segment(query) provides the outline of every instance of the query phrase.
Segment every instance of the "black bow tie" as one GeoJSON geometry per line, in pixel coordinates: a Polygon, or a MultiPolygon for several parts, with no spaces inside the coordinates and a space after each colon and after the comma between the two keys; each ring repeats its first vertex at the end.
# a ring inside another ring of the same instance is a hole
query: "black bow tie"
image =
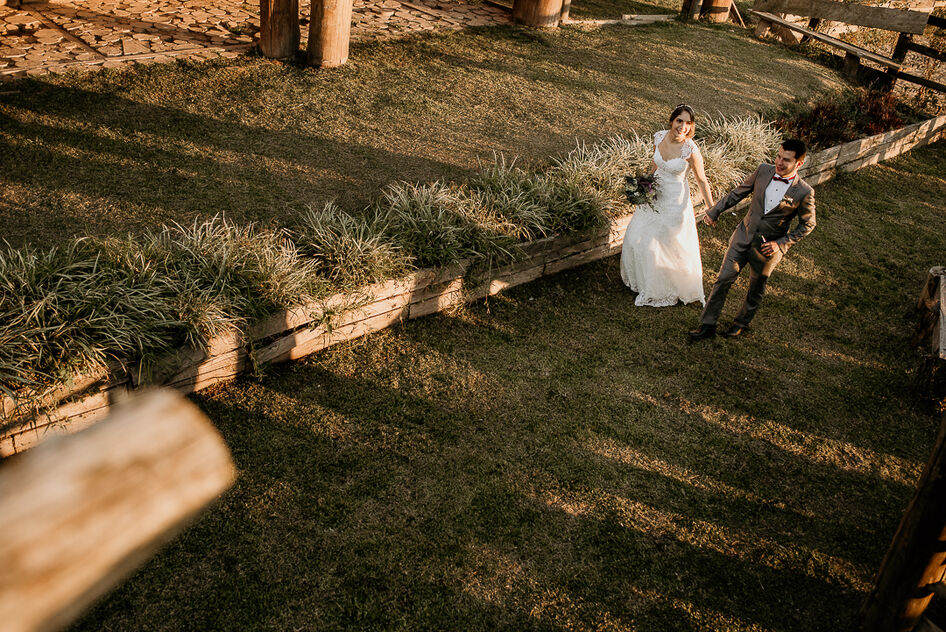
{"type": "Polygon", "coordinates": [[[773,176],[774,181],[782,182],[788,184],[794,179],[792,178],[784,178],[777,175],[773,176]]]}

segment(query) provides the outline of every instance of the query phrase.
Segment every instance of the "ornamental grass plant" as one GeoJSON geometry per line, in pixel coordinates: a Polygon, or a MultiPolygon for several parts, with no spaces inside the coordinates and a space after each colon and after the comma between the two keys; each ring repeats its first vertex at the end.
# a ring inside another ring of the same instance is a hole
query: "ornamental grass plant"
{"type": "Polygon", "coordinates": [[[31,248],[0,250],[0,390],[3,394],[27,399],[41,397],[55,387],[70,384],[76,374],[102,370],[109,361],[168,351],[175,340],[173,333],[180,325],[171,300],[172,284],[155,261],[139,259],[136,266],[125,267],[109,261],[99,244],[90,240],[80,239],[65,246],[42,251],[31,248]]]}
{"type": "MultiPolygon", "coordinates": [[[[103,368],[108,361],[146,362],[181,345],[204,349],[216,335],[245,327],[275,312],[406,273],[412,269],[447,266],[465,260],[488,266],[516,260],[519,243],[553,235],[592,229],[629,210],[622,189],[624,175],[649,169],[653,151],[651,135],[613,136],[592,144],[582,143],[544,170],[529,170],[500,154],[464,182],[396,183],[387,187],[375,202],[355,214],[330,203],[306,211],[292,228],[265,227],[255,224],[240,226],[220,215],[185,226],[174,224],[137,236],[76,239],[67,246],[48,250],[6,248],[0,255],[0,390],[28,403],[68,382],[75,374],[103,368]]],[[[715,195],[733,186],[777,147],[779,136],[761,117],[722,118],[702,124],[699,140],[715,195]]]]}
{"type": "Polygon", "coordinates": [[[361,216],[355,216],[340,208],[333,201],[327,203],[321,208],[309,208],[293,232],[293,236],[302,253],[313,258],[317,274],[333,286],[341,289],[356,288],[365,284],[397,276],[404,273],[409,267],[408,258],[404,250],[373,223],[361,216]]]}
{"type": "Polygon", "coordinates": [[[476,204],[485,208],[488,215],[496,218],[497,222],[510,225],[510,235],[522,240],[531,240],[562,232],[588,229],[600,225],[609,201],[602,196],[587,192],[574,180],[557,178],[555,172],[547,174],[529,172],[516,166],[516,159],[507,160],[505,156],[497,155],[492,164],[487,166],[469,180],[469,186],[476,204]]]}

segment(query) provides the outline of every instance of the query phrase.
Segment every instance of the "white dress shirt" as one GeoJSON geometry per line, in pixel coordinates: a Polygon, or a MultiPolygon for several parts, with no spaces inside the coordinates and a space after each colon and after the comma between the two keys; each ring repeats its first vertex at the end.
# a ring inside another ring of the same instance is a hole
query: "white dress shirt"
{"type": "Polygon", "coordinates": [[[797,175],[790,177],[788,183],[778,181],[773,177],[765,191],[765,195],[764,212],[767,213],[774,209],[780,202],[789,188],[794,183],[794,179],[797,175]]]}

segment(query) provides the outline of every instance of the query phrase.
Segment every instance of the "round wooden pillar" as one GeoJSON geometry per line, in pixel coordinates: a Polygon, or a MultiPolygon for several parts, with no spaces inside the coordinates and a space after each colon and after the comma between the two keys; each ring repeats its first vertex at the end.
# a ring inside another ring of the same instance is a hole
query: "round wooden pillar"
{"type": "Polygon", "coordinates": [[[564,0],[514,0],[512,16],[515,22],[528,26],[546,28],[556,28],[559,24],[564,0]]]}
{"type": "Polygon", "coordinates": [[[352,16],[353,0],[312,0],[308,40],[307,59],[308,64],[329,68],[344,64],[348,59],[352,16]]]}
{"type": "Polygon", "coordinates": [[[700,16],[712,22],[726,22],[729,18],[731,4],[733,0],[703,0],[700,10],[700,16]]]}
{"type": "Polygon", "coordinates": [[[300,31],[298,15],[298,0],[260,0],[260,24],[259,45],[261,53],[266,57],[277,59],[285,59],[294,57],[298,51],[300,40],[300,31]]]}

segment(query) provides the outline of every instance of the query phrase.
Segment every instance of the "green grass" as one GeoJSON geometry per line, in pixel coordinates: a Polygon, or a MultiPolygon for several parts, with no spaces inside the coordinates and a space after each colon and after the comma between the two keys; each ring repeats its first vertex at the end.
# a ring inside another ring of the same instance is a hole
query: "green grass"
{"type": "Polygon", "coordinates": [[[616,19],[625,14],[679,14],[682,4],[679,0],[656,0],[652,2],[642,2],[635,0],[578,0],[570,4],[570,18],[575,19],[616,19]]]}
{"type": "Polygon", "coordinates": [[[573,149],[576,139],[595,141],[616,133],[644,132],[663,124],[670,108],[685,99],[703,115],[740,115],[766,110],[804,94],[839,85],[838,75],[790,51],[754,41],[749,33],[731,28],[673,23],[643,27],[611,27],[590,31],[568,28],[547,34],[515,28],[484,28],[353,47],[350,63],[329,73],[250,57],[231,62],[186,62],[83,75],[51,76],[14,82],[0,97],[0,226],[11,245],[54,245],[74,235],[138,233],[174,222],[184,225],[222,213],[238,226],[256,222],[292,225],[308,210],[334,199],[342,210],[357,213],[392,183],[463,180],[497,152],[520,157],[523,168],[573,149]]]}
{"type": "MultiPolygon", "coordinates": [[[[261,378],[215,389],[196,398],[224,435],[239,469],[238,483],[205,516],[84,618],[75,630],[273,629],[738,630],[850,630],[935,437],[936,420],[917,411],[908,389],[917,357],[910,347],[913,302],[929,267],[943,263],[946,145],[940,143],[818,187],[819,228],[788,255],[775,274],[751,339],[688,345],[683,332],[697,323],[697,307],[637,308],[620,280],[616,257],[520,287],[457,313],[414,321],[272,370],[261,378]]],[[[700,228],[706,283],[711,283],[735,218],[717,229],[700,228]]],[[[732,316],[745,289],[745,278],[735,287],[725,314],[732,316]]]]}

